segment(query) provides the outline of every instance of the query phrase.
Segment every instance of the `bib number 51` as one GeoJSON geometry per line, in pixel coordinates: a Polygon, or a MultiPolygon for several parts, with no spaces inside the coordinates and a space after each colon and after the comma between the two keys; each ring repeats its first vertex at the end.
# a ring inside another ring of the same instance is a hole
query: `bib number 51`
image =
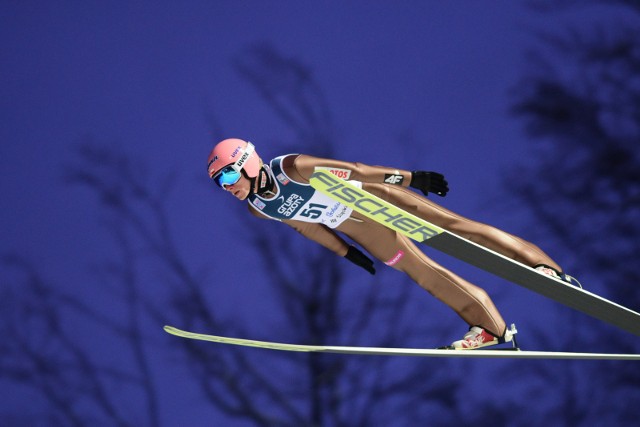
{"type": "Polygon", "coordinates": [[[303,209],[300,213],[301,216],[307,217],[311,219],[316,219],[320,217],[327,206],[325,205],[315,203],[311,203],[307,208],[303,209]]]}

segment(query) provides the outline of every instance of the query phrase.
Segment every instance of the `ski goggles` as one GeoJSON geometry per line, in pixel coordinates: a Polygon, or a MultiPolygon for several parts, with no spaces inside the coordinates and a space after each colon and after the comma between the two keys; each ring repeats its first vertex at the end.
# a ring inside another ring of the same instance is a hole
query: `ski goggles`
{"type": "Polygon", "coordinates": [[[212,178],[217,185],[222,188],[235,184],[239,181],[241,177],[241,173],[232,166],[234,165],[229,165],[220,170],[216,175],[212,178]]]}
{"type": "Polygon", "coordinates": [[[235,184],[239,181],[242,175],[241,171],[245,163],[255,150],[254,145],[249,142],[248,143],[243,153],[237,161],[224,167],[212,176],[213,181],[220,187],[224,189],[228,186],[235,184]]]}

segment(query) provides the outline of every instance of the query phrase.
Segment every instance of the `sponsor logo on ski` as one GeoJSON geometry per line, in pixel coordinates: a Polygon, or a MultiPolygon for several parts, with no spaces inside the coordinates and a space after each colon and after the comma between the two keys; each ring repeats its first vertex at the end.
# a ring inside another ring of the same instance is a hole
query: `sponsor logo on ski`
{"type": "Polygon", "coordinates": [[[439,231],[420,223],[412,218],[405,212],[390,205],[383,204],[371,197],[364,191],[360,191],[359,189],[347,186],[340,180],[330,175],[317,171],[311,177],[316,178],[326,186],[326,191],[333,197],[344,202],[349,205],[368,214],[375,220],[382,223],[386,223],[393,227],[410,235],[415,235],[419,240],[423,241],[439,234],[439,231]]]}

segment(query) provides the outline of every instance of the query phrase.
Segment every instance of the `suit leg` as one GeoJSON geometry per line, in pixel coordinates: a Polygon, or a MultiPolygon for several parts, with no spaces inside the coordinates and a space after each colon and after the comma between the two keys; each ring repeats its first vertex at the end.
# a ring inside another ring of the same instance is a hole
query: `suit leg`
{"type": "Polygon", "coordinates": [[[560,266],[537,246],[525,240],[492,226],[471,220],[455,213],[404,187],[378,184],[366,184],[363,188],[394,205],[453,233],[529,266],[534,266],[538,264],[546,264],[560,271],[560,266]]]}
{"type": "Polygon", "coordinates": [[[415,282],[438,299],[450,307],[471,326],[481,326],[496,336],[500,336],[504,333],[506,326],[504,321],[491,299],[485,291],[461,278],[429,258],[408,238],[367,218],[362,218],[362,222],[347,221],[340,226],[338,230],[345,233],[375,257],[396,269],[405,273],[415,282]]]}

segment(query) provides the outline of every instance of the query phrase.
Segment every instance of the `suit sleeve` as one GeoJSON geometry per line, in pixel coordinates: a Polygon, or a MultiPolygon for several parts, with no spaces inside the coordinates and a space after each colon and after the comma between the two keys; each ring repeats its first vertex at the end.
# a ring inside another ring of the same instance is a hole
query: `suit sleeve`
{"type": "Polygon", "coordinates": [[[357,162],[350,162],[316,157],[305,155],[298,155],[290,160],[289,165],[285,165],[288,172],[296,181],[308,182],[316,167],[325,167],[334,170],[336,175],[342,178],[369,183],[383,183],[399,185],[408,187],[411,181],[411,172],[407,170],[401,170],[389,167],[381,166],[372,166],[357,162]]]}

